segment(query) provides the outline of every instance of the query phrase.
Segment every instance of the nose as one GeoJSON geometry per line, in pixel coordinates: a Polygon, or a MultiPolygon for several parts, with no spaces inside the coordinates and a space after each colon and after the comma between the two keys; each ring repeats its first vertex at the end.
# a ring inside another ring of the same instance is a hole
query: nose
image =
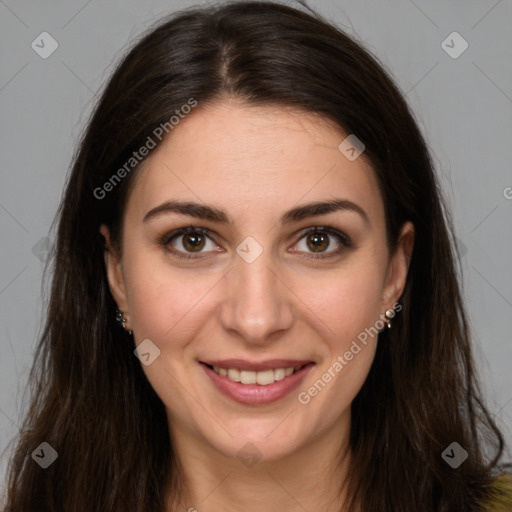
{"type": "Polygon", "coordinates": [[[235,260],[234,266],[226,276],[223,300],[221,306],[220,321],[224,329],[228,332],[244,339],[245,342],[255,345],[267,345],[275,340],[274,332],[282,334],[292,326],[294,317],[293,294],[286,285],[285,280],[279,274],[279,270],[273,267],[270,258],[264,252],[254,262],[248,263],[241,258],[235,260]]]}

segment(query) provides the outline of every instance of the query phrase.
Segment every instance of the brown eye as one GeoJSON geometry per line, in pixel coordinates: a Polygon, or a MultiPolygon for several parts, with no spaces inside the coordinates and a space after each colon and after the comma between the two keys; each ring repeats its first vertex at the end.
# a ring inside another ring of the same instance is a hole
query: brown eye
{"type": "Polygon", "coordinates": [[[193,252],[197,252],[203,249],[205,242],[205,237],[201,234],[196,232],[187,233],[182,236],[182,243],[184,248],[188,251],[193,252]]]}
{"type": "Polygon", "coordinates": [[[341,254],[344,249],[352,248],[353,244],[349,237],[342,232],[332,227],[315,227],[308,230],[304,233],[295,247],[294,252],[304,253],[304,257],[317,258],[322,258],[333,257],[341,254]],[[332,249],[326,250],[332,246],[332,249]]]}
{"type": "Polygon", "coordinates": [[[160,241],[165,250],[179,257],[196,257],[204,256],[208,252],[215,252],[220,250],[214,242],[208,230],[201,228],[190,226],[179,229],[163,236],[160,241]]]}
{"type": "Polygon", "coordinates": [[[307,236],[307,242],[308,248],[315,252],[322,252],[326,250],[329,246],[330,242],[329,241],[329,235],[323,233],[317,232],[311,234],[307,236]]]}

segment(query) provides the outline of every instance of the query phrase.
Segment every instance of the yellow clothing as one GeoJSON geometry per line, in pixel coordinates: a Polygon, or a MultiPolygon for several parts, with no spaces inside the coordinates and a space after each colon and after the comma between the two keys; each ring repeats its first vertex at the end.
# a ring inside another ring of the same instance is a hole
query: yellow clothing
{"type": "Polygon", "coordinates": [[[500,476],[493,482],[493,494],[490,499],[485,508],[485,512],[512,512],[512,474],[505,474],[500,476]]]}

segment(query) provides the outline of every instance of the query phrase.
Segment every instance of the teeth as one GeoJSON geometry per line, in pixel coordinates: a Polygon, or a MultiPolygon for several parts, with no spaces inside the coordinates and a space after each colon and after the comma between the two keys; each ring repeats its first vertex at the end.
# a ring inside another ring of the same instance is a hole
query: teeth
{"type": "Polygon", "coordinates": [[[240,373],[240,377],[242,385],[243,384],[255,384],[256,382],[257,373],[252,371],[246,371],[242,370],[240,373]]]}
{"type": "Polygon", "coordinates": [[[265,386],[281,380],[290,375],[300,368],[288,367],[290,368],[280,368],[273,370],[271,369],[258,372],[234,369],[229,369],[221,368],[217,366],[213,366],[213,370],[219,375],[224,376],[235,382],[240,382],[243,384],[257,384],[265,386]]]}
{"type": "Polygon", "coordinates": [[[274,370],[274,375],[275,381],[277,381],[282,380],[285,376],[285,369],[281,369],[283,368],[274,370]]]}
{"type": "Polygon", "coordinates": [[[227,374],[228,378],[233,381],[238,382],[240,382],[240,371],[236,369],[228,369],[227,374]]]}
{"type": "Polygon", "coordinates": [[[276,381],[275,380],[274,370],[269,369],[271,370],[262,371],[255,374],[256,380],[257,383],[261,385],[267,385],[272,383],[276,381]]]}

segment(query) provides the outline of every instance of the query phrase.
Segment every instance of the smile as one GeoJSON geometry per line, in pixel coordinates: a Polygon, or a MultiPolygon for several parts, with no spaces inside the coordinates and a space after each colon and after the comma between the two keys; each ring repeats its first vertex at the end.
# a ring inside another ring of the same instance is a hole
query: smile
{"type": "Polygon", "coordinates": [[[298,387],[310,369],[314,366],[314,362],[300,361],[276,361],[250,365],[252,364],[242,361],[227,361],[222,364],[209,364],[209,362],[201,362],[201,365],[217,389],[226,396],[238,402],[245,404],[258,404],[269,403],[281,399],[298,387]]]}
{"type": "Polygon", "coordinates": [[[215,373],[226,377],[234,382],[240,382],[243,384],[257,384],[265,386],[281,380],[290,375],[299,369],[291,367],[285,368],[280,368],[273,370],[271,369],[258,372],[254,371],[221,368],[217,366],[213,366],[212,368],[215,373]]]}

